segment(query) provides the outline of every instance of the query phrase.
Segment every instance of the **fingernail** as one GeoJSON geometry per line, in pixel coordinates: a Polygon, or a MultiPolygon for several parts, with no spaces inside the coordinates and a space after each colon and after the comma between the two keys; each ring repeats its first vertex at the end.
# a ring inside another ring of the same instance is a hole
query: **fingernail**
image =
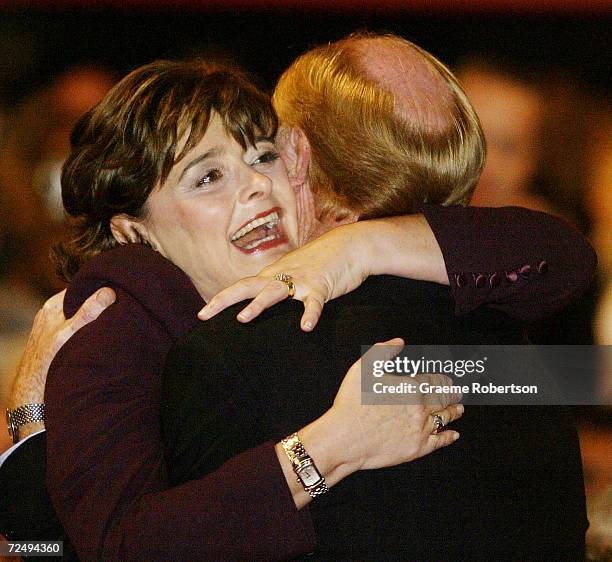
{"type": "Polygon", "coordinates": [[[107,289],[102,289],[98,294],[96,298],[97,302],[103,305],[103,306],[107,306],[113,303],[115,299],[115,293],[107,289]]]}
{"type": "Polygon", "coordinates": [[[308,331],[312,330],[313,326],[312,322],[310,321],[305,321],[303,327],[304,330],[308,331]]]}
{"type": "Polygon", "coordinates": [[[242,321],[247,320],[251,317],[251,315],[250,311],[246,310],[245,311],[241,311],[238,315],[237,318],[242,321]]]}
{"type": "Polygon", "coordinates": [[[464,409],[465,409],[463,405],[462,404],[458,404],[458,408],[460,412],[461,413],[463,414],[464,413],[464,409]]]}
{"type": "Polygon", "coordinates": [[[456,432],[453,436],[453,441],[455,441],[459,439],[460,435],[457,433],[456,432]]]}

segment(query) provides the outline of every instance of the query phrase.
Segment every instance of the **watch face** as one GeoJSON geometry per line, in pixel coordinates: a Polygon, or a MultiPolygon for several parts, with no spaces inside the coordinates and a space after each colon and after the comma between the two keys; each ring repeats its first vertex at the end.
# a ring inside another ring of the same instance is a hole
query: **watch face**
{"type": "Polygon", "coordinates": [[[312,466],[306,466],[298,472],[298,476],[306,487],[312,486],[322,479],[317,470],[312,466]]]}

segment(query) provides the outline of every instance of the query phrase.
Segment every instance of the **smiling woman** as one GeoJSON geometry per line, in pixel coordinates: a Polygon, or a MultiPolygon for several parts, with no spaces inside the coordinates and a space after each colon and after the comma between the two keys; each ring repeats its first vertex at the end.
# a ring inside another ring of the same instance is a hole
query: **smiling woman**
{"type": "Polygon", "coordinates": [[[152,192],[147,201],[145,215],[140,219],[123,214],[112,216],[111,229],[114,236],[121,244],[143,239],[186,272],[204,299],[209,300],[218,292],[246,275],[254,275],[297,245],[297,221],[294,195],[289,183],[284,165],[278,156],[272,139],[258,138],[253,145],[242,146],[227,133],[218,114],[212,113],[208,128],[199,143],[171,169],[165,182],[152,192]]]}
{"type": "MultiPolygon", "coordinates": [[[[83,263],[100,252],[127,241],[152,244],[145,231],[148,217],[152,225],[162,219],[150,208],[157,199],[162,206],[175,201],[173,220],[181,221],[187,216],[179,214],[179,201],[184,212],[198,200],[200,190],[207,193],[206,198],[216,200],[220,185],[224,186],[222,197],[229,197],[230,186],[235,190],[234,195],[258,184],[258,180],[287,180],[282,164],[268,153],[276,154],[272,140],[277,131],[277,119],[267,95],[263,94],[237,69],[194,60],[181,62],[157,61],[134,71],[113,88],[102,102],[81,118],[71,135],[72,151],[63,169],[62,184],[64,207],[73,220],[74,237],[57,248],[59,270],[68,281],[83,263]],[[115,238],[111,220],[114,216],[119,241],[115,238]],[[247,167],[254,171],[246,175],[247,167]]],[[[249,217],[229,216],[229,207],[223,210],[227,220],[243,221],[249,217]]],[[[257,189],[252,201],[245,206],[257,206],[256,200],[264,196],[257,189]]],[[[222,218],[211,211],[210,216],[218,221],[222,218]]],[[[248,212],[243,204],[235,212],[248,212]]]]}

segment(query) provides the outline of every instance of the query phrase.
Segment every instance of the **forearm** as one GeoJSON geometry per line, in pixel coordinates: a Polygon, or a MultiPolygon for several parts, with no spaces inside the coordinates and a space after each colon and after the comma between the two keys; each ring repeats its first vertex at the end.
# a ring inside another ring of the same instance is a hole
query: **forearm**
{"type": "MultiPolygon", "coordinates": [[[[9,396],[8,407],[11,410],[15,410],[20,407],[31,404],[40,404],[44,402],[44,385],[46,374],[46,365],[43,369],[39,365],[35,357],[31,357],[26,351],[23,356],[9,396]]],[[[20,440],[45,428],[44,421],[37,421],[24,424],[18,428],[18,436],[20,440]]]]}
{"type": "MultiPolygon", "coordinates": [[[[71,318],[66,319],[63,313],[63,302],[65,290],[48,299],[40,311],[36,314],[33,326],[20,361],[9,398],[8,408],[14,410],[24,405],[44,403],[44,391],[46,378],[50,363],[57,352],[69,337],[84,325],[96,319],[115,299],[115,292],[108,288],[103,288],[94,292],[71,318]]],[[[44,422],[32,422],[19,427],[19,440],[44,428],[44,422]]]]}
{"type": "Polygon", "coordinates": [[[324,303],[356,289],[368,276],[385,274],[449,285],[457,315],[468,313],[482,306],[495,308],[520,321],[536,321],[559,311],[587,288],[594,275],[597,261],[595,253],[586,238],[563,222],[545,214],[514,207],[494,209],[421,205],[422,214],[362,221],[337,227],[266,267],[256,276],[244,279],[218,293],[199,313],[200,320],[208,320],[231,305],[250,298],[255,298],[237,316],[241,322],[249,322],[267,308],[287,297],[287,286],[274,280],[278,274],[289,275],[295,281],[293,298],[304,302],[305,310],[300,323],[304,331],[311,331],[319,320],[324,303]]]}
{"type": "MultiPolygon", "coordinates": [[[[296,513],[311,502],[312,498],[298,481],[282,445],[278,443],[274,446],[272,458],[267,443],[233,457],[218,469],[198,479],[157,494],[145,495],[123,520],[123,543],[127,547],[121,554],[128,558],[149,548],[166,548],[170,544],[168,551],[196,557],[229,558],[285,559],[310,552],[314,547],[314,533],[308,512],[296,513]],[[197,502],[197,512],[191,512],[190,517],[197,522],[198,538],[193,537],[194,526],[185,525],[185,514],[191,510],[197,502]],[[248,519],[241,513],[240,506],[244,506],[248,513],[248,519]],[[148,536],[152,532],[156,533],[155,537],[148,536]],[[202,499],[194,503],[194,498],[202,499]]],[[[357,470],[361,452],[355,444],[354,425],[333,409],[298,431],[300,439],[330,488],[357,470]]]]}
{"type": "MultiPolygon", "coordinates": [[[[299,483],[281,444],[277,443],[273,450],[267,443],[233,457],[216,470],[198,479],[162,492],[145,495],[122,519],[124,549],[120,554],[127,559],[159,548],[175,555],[180,552],[183,557],[231,559],[285,559],[308,553],[314,549],[314,531],[307,511],[300,514],[295,510],[305,507],[312,499],[299,483]],[[186,524],[185,518],[188,513],[192,524],[186,524]]],[[[336,412],[331,410],[298,431],[300,439],[330,487],[357,470],[360,454],[351,438],[354,429],[336,412]]]]}
{"type": "Polygon", "coordinates": [[[45,423],[42,421],[38,421],[36,422],[32,422],[24,425],[19,428],[19,438],[17,442],[21,441],[25,438],[33,434],[45,429],[45,423]]]}
{"type": "Polygon", "coordinates": [[[565,222],[546,214],[517,207],[496,208],[446,207],[428,205],[423,207],[423,212],[435,235],[444,256],[452,294],[455,300],[457,314],[467,313],[481,306],[487,306],[501,310],[513,318],[524,321],[538,320],[557,312],[577,297],[587,288],[595,273],[597,258],[587,239],[565,222]]]}
{"type": "Polygon", "coordinates": [[[414,214],[359,222],[350,226],[358,230],[357,238],[359,246],[356,251],[365,259],[368,273],[374,275],[385,274],[448,285],[449,281],[442,251],[428,222],[422,214],[414,214]]]}
{"type": "Polygon", "coordinates": [[[555,313],[581,294],[594,276],[597,261],[594,251],[586,238],[562,221],[546,214],[519,208],[499,208],[447,207],[425,205],[421,214],[365,221],[348,226],[355,229],[355,259],[363,261],[366,274],[387,274],[450,285],[458,314],[469,312],[481,306],[496,308],[519,320],[526,321],[537,320],[555,313]]]}
{"type": "Polygon", "coordinates": [[[133,560],[137,559],[160,560],[180,559],[241,560],[269,560],[290,559],[313,551],[315,544],[315,536],[308,510],[298,511],[288,490],[272,443],[266,443],[237,455],[209,474],[185,484],[134,498],[130,507],[112,525],[103,543],[104,555],[99,557],[108,560],[133,560]]]}
{"type": "MultiPolygon", "coordinates": [[[[213,472],[190,482],[169,489],[159,448],[153,445],[155,428],[148,424],[124,434],[118,426],[115,431],[108,424],[100,431],[105,439],[78,429],[74,435],[58,435],[50,418],[49,460],[51,492],[59,516],[83,559],[121,560],[218,559],[285,559],[309,553],[314,547],[314,533],[308,512],[301,514],[297,509],[273,445],[265,444],[235,456],[213,472]],[[65,454],[71,459],[66,467],[65,454]]],[[[126,428],[123,415],[120,427],[126,428]]]]}
{"type": "Polygon", "coordinates": [[[110,307],[108,315],[76,334],[60,352],[51,368],[47,385],[48,425],[48,474],[49,490],[60,518],[82,559],[125,560],[195,559],[246,558],[270,559],[274,556],[289,558],[312,551],[314,538],[311,521],[298,511],[287,486],[272,443],[245,452],[231,459],[210,474],[175,488],[169,488],[160,434],[159,375],[170,342],[161,327],[135,303],[120,293],[118,308],[110,307]],[[126,318],[133,318],[129,331],[122,329],[126,318]]]}

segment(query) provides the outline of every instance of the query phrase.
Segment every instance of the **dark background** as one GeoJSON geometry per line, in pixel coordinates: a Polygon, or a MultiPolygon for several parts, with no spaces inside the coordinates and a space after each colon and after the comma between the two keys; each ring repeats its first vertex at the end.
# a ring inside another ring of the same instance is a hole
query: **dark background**
{"type": "Polygon", "coordinates": [[[147,8],[135,6],[119,9],[111,6],[82,8],[0,8],[0,102],[11,107],[26,93],[47,83],[59,72],[74,64],[99,64],[122,75],[135,67],[156,58],[211,54],[230,57],[261,77],[265,86],[271,88],[279,74],[296,56],[313,45],[336,39],[356,29],[385,30],[403,35],[430,51],[452,67],[467,55],[478,53],[510,60],[518,64],[557,68],[596,90],[606,90],[609,84],[611,3],[576,3],[571,10],[566,2],[538,11],[539,2],[535,0],[531,10],[526,3],[519,12],[482,3],[471,4],[469,12],[443,4],[441,8],[397,8],[355,7],[309,7],[310,4],[268,8],[263,1],[256,8],[207,6],[202,2],[179,8],[147,8]]]}

